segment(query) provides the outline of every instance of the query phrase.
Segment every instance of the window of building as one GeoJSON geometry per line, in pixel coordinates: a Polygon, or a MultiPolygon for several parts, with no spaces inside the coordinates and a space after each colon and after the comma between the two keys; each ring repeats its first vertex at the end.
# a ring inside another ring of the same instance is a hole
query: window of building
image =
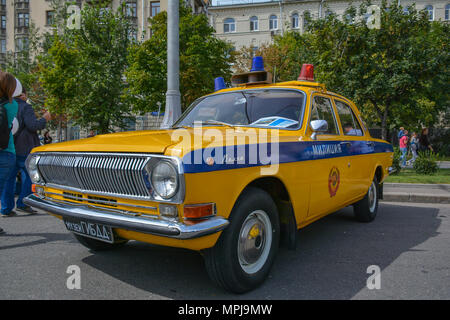
{"type": "Polygon", "coordinates": [[[277,30],[278,28],[278,19],[276,15],[271,15],[269,19],[269,29],[272,30],[277,30]]]}
{"type": "Polygon", "coordinates": [[[292,16],[292,28],[294,29],[298,29],[299,27],[299,15],[296,13],[295,12],[292,16]]]}
{"type": "Polygon", "coordinates": [[[1,18],[1,27],[2,29],[6,29],[6,15],[2,15],[1,18]]]}
{"type": "Polygon", "coordinates": [[[137,17],[137,3],[135,2],[127,2],[126,5],[125,10],[126,8],[126,16],[129,17],[137,17]]]}
{"type": "Polygon", "coordinates": [[[258,18],[256,16],[252,16],[250,19],[250,31],[258,31],[258,18]]]}
{"type": "Polygon", "coordinates": [[[224,20],[224,33],[228,33],[237,31],[236,30],[235,25],[235,20],[232,18],[228,18],[224,20]]]}
{"type": "Polygon", "coordinates": [[[17,23],[18,27],[28,27],[29,25],[29,14],[27,13],[18,13],[17,18],[17,23]]]}
{"type": "Polygon", "coordinates": [[[28,45],[29,41],[27,37],[22,37],[24,38],[17,38],[15,42],[16,52],[21,52],[19,51],[27,50],[28,49],[28,45]]]}
{"type": "Polygon", "coordinates": [[[328,124],[328,129],[324,134],[331,134],[336,135],[338,134],[335,116],[330,99],[322,96],[315,96],[313,102],[311,113],[311,117],[310,121],[317,120],[326,120],[328,124]]]}
{"type": "Polygon", "coordinates": [[[137,41],[138,37],[137,36],[137,30],[135,29],[131,29],[133,30],[130,30],[128,37],[130,41],[137,41]]]}
{"type": "Polygon", "coordinates": [[[428,5],[424,7],[427,12],[429,17],[429,21],[433,21],[434,19],[434,9],[432,5],[428,5]]]}
{"type": "Polygon", "coordinates": [[[446,21],[450,20],[450,4],[447,4],[445,7],[445,19],[446,21]]]}
{"type": "Polygon", "coordinates": [[[49,26],[54,24],[54,18],[55,12],[53,11],[46,11],[46,25],[49,26]]]}
{"type": "Polygon", "coordinates": [[[1,5],[6,5],[6,0],[1,0],[1,5]]]}
{"type": "Polygon", "coordinates": [[[1,53],[6,53],[7,49],[6,48],[6,39],[1,39],[0,42],[0,47],[1,53]]]}
{"type": "Polygon", "coordinates": [[[151,2],[150,3],[150,16],[153,17],[160,13],[160,2],[158,1],[153,1],[151,2]]]}
{"type": "Polygon", "coordinates": [[[303,31],[306,31],[308,26],[311,19],[311,13],[309,11],[305,11],[303,14],[303,31]]]}

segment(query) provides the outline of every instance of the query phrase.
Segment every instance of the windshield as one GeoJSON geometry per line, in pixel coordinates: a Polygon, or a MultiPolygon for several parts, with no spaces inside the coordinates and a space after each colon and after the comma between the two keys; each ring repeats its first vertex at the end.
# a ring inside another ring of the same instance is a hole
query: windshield
{"type": "Polygon", "coordinates": [[[265,89],[261,90],[250,90],[218,94],[207,96],[198,100],[193,103],[173,127],[192,126],[196,123],[204,123],[209,125],[215,122],[221,122],[232,125],[258,126],[262,126],[282,128],[298,128],[302,118],[305,95],[301,91],[273,89],[265,89]]]}

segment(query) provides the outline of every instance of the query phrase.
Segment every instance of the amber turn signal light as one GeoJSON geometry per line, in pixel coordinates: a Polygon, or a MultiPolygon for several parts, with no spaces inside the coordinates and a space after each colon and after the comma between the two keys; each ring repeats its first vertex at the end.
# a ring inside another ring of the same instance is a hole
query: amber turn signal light
{"type": "Polygon", "coordinates": [[[37,193],[36,188],[36,184],[32,184],[31,189],[33,193],[37,193]]]}
{"type": "Polygon", "coordinates": [[[213,203],[210,203],[206,204],[184,205],[184,217],[187,219],[201,219],[209,217],[215,215],[215,204],[213,203]]]}

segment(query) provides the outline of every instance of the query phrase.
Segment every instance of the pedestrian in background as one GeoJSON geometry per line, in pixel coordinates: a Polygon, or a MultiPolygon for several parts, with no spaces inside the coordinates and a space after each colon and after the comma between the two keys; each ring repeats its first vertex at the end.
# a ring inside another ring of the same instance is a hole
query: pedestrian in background
{"type": "Polygon", "coordinates": [[[404,127],[400,127],[400,129],[398,133],[398,138],[400,141],[400,139],[404,134],[404,127]]]}
{"type": "Polygon", "coordinates": [[[400,150],[402,154],[401,157],[401,162],[403,167],[406,166],[406,161],[408,146],[408,139],[409,141],[408,135],[408,131],[406,130],[404,130],[404,135],[400,138],[399,143],[400,150]]]}
{"type": "MultiPolygon", "coordinates": [[[[7,178],[8,178],[15,165],[15,149],[13,135],[15,128],[13,128],[13,121],[17,114],[18,108],[18,104],[13,98],[16,89],[21,91],[15,77],[8,73],[0,71],[0,97],[2,106],[6,111],[8,128],[10,128],[8,143],[6,147],[0,150],[0,194],[3,192],[7,178]]],[[[11,215],[11,212],[10,215],[2,215],[3,218],[11,215]]]]}
{"type": "Polygon", "coordinates": [[[423,128],[421,134],[419,138],[419,150],[420,152],[424,152],[429,150],[433,153],[433,149],[429,141],[429,136],[428,138],[429,130],[428,128],[423,128]]]}
{"type": "Polygon", "coordinates": [[[415,161],[418,156],[419,140],[416,132],[413,132],[411,136],[410,145],[411,150],[412,154],[412,158],[410,161],[411,166],[415,161]]]}
{"type": "Polygon", "coordinates": [[[16,153],[16,158],[15,165],[11,173],[6,182],[1,198],[2,214],[7,214],[13,211],[14,207],[14,189],[17,175],[20,171],[21,179],[21,187],[19,196],[16,205],[17,210],[31,214],[37,213],[31,207],[24,204],[23,199],[32,193],[31,187],[32,183],[26,168],[25,162],[32,149],[40,145],[39,137],[37,131],[45,128],[46,124],[51,118],[50,113],[46,112],[41,119],[37,119],[33,107],[27,103],[27,94],[24,87],[19,96],[14,98],[18,105],[17,119],[19,124],[17,132],[14,136],[14,141],[16,153]]]}
{"type": "Polygon", "coordinates": [[[44,136],[44,144],[48,144],[52,143],[52,138],[49,133],[49,131],[45,131],[44,136]]]}

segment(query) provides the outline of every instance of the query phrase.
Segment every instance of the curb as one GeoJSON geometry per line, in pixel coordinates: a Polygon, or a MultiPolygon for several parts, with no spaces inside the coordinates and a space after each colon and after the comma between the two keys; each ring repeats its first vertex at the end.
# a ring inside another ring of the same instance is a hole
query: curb
{"type": "Polygon", "coordinates": [[[415,189],[419,188],[432,189],[439,189],[443,190],[450,191],[450,184],[425,184],[405,183],[385,183],[383,184],[385,188],[408,188],[415,189]]]}
{"type": "Polygon", "coordinates": [[[450,204],[450,195],[438,195],[419,193],[395,192],[384,192],[382,201],[387,202],[403,202],[426,203],[433,203],[450,204]]]}
{"type": "Polygon", "coordinates": [[[425,184],[403,183],[384,183],[383,201],[390,202],[402,202],[425,203],[431,203],[450,204],[450,184],[425,184]]]}

